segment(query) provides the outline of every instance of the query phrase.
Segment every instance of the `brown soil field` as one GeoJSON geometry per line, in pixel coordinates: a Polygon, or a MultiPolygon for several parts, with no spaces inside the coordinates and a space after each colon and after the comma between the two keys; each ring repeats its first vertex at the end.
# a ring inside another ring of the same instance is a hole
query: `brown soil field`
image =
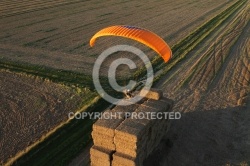
{"type": "Polygon", "coordinates": [[[165,96],[167,96],[175,101],[174,111],[182,112],[182,116],[181,120],[172,120],[169,132],[155,153],[147,160],[146,165],[154,164],[159,165],[221,165],[225,166],[236,165],[243,165],[245,166],[250,164],[250,100],[249,96],[250,88],[250,12],[249,4],[240,11],[236,17],[224,27],[218,31],[219,35],[215,33],[208,39],[202,43],[200,47],[189,53],[186,59],[179,64],[159,82],[157,86],[165,90],[165,96]]]}
{"type": "Polygon", "coordinates": [[[149,1],[145,2],[117,1],[113,0],[109,1],[79,1],[75,0],[70,2],[61,0],[53,1],[45,1],[37,0],[35,1],[25,1],[21,3],[14,1],[2,1],[0,4],[0,22],[1,26],[0,39],[0,58],[4,58],[22,62],[43,65],[60,69],[64,69],[90,73],[96,57],[105,49],[112,45],[121,44],[129,44],[141,47],[151,57],[156,55],[153,51],[149,50],[144,46],[140,46],[137,42],[127,40],[120,38],[107,38],[98,40],[94,49],[90,49],[88,43],[92,35],[99,30],[107,26],[119,24],[124,24],[140,26],[153,31],[165,39],[171,46],[188,34],[194,29],[236,1],[223,0],[219,1],[215,0],[189,1],[182,0],[174,1],[169,0],[165,1],[149,1]]]}
{"type": "Polygon", "coordinates": [[[82,106],[82,102],[87,98],[86,96],[90,95],[90,91],[79,91],[79,89],[69,87],[46,81],[33,77],[22,74],[16,74],[2,70],[0,73],[0,101],[1,99],[0,110],[0,165],[5,162],[8,158],[12,157],[17,153],[24,150],[24,149],[38,140],[61,123],[68,120],[68,113],[72,111],[77,110],[82,106]]]}

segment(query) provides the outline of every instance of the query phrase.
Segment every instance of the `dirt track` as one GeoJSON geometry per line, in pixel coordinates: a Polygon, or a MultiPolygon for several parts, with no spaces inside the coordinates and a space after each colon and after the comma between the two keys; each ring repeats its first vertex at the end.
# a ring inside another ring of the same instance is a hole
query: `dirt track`
{"type": "Polygon", "coordinates": [[[250,35],[249,6],[243,11],[245,14],[240,13],[236,19],[239,22],[231,23],[222,29],[224,36],[211,36],[215,44],[208,39],[201,44],[204,46],[210,42],[211,48],[207,47],[201,54],[201,49],[197,49],[188,55],[189,56],[160,81],[158,85],[164,89],[166,95],[175,101],[174,111],[179,111],[183,113],[181,120],[172,120],[169,132],[156,153],[161,155],[152,155],[144,164],[149,165],[153,163],[160,165],[238,165],[250,164],[250,161],[250,100],[248,95],[250,91],[249,85],[250,83],[250,35]]]}

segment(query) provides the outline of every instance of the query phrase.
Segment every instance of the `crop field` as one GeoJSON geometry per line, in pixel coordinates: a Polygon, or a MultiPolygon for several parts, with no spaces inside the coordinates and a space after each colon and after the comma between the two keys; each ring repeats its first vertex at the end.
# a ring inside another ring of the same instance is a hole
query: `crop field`
{"type": "MultiPolygon", "coordinates": [[[[114,37],[107,37],[98,39],[94,48],[90,48],[89,41],[93,34],[102,28],[112,25],[134,25],[148,29],[159,35],[171,46],[173,53],[173,58],[167,65],[157,61],[152,61],[156,71],[162,71],[156,78],[154,86],[163,89],[164,95],[175,101],[174,111],[179,111],[183,113],[183,121],[173,121],[166,139],[174,143],[171,148],[166,144],[155,161],[154,156],[148,161],[162,165],[180,165],[184,163],[188,165],[216,164],[223,165],[230,163],[237,165],[250,161],[250,132],[248,128],[250,120],[249,108],[250,58],[250,13],[249,0],[217,0],[139,1],[87,1],[73,0],[69,2],[65,0],[47,1],[36,0],[32,1],[25,0],[21,2],[2,0],[0,4],[0,90],[0,164],[13,165],[69,165],[82,165],[89,163],[76,156],[87,156],[84,148],[90,139],[91,125],[94,121],[71,121],[67,119],[68,112],[73,112],[86,110],[95,111],[102,111],[108,104],[101,100],[97,102],[98,98],[93,86],[91,75],[94,63],[99,54],[108,47],[118,44],[126,44],[138,47],[154,60],[156,53],[145,46],[131,40],[114,37]]],[[[106,71],[113,59],[122,56],[131,56],[119,53],[106,62],[101,70],[106,71]]],[[[120,75],[126,75],[122,69],[120,75]]]]}
{"type": "MultiPolygon", "coordinates": [[[[175,43],[188,34],[195,28],[233,3],[234,1],[223,0],[219,2],[215,0],[205,1],[199,2],[191,0],[190,1],[181,0],[177,1],[150,1],[142,3],[141,2],[119,1],[88,1],[84,2],[80,1],[72,1],[72,3],[66,3],[66,1],[48,2],[43,4],[42,1],[35,1],[17,4],[10,1],[2,2],[2,8],[8,6],[1,12],[0,19],[1,26],[0,39],[0,58],[15,61],[47,66],[58,69],[62,69],[88,73],[90,73],[96,58],[102,51],[112,45],[119,44],[129,44],[136,45],[136,42],[129,42],[120,38],[116,39],[112,38],[103,39],[99,39],[94,49],[90,49],[89,44],[89,40],[93,34],[102,28],[111,25],[124,24],[140,26],[146,28],[155,32],[166,40],[171,45],[175,43]]],[[[150,51],[149,56],[155,56],[154,52],[150,51]]]]}

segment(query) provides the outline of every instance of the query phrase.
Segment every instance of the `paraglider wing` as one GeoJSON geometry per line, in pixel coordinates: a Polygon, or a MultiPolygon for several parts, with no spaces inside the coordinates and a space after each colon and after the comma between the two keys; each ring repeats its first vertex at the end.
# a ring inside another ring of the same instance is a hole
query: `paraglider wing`
{"type": "Polygon", "coordinates": [[[113,26],[105,28],[96,33],[91,39],[90,42],[90,46],[93,47],[96,39],[99,37],[104,36],[119,36],[129,38],[135,40],[144,44],[149,47],[155,51],[163,58],[165,62],[168,62],[169,60],[172,56],[172,52],[170,48],[166,42],[164,40],[154,33],[148,30],[133,26],[121,25],[117,25],[119,26],[113,26]]]}

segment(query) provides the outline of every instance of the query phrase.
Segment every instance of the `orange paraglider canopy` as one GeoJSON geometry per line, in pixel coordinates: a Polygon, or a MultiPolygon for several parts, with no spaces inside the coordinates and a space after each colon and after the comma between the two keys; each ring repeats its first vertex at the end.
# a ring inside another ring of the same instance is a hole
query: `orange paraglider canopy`
{"type": "Polygon", "coordinates": [[[135,40],[144,44],[149,47],[155,51],[163,58],[165,62],[168,62],[172,56],[172,52],[170,48],[166,42],[164,40],[154,33],[148,30],[141,28],[133,26],[121,25],[117,25],[119,26],[113,26],[105,28],[99,31],[91,38],[90,42],[90,46],[93,47],[96,39],[99,37],[104,36],[119,36],[129,38],[135,40]]]}

